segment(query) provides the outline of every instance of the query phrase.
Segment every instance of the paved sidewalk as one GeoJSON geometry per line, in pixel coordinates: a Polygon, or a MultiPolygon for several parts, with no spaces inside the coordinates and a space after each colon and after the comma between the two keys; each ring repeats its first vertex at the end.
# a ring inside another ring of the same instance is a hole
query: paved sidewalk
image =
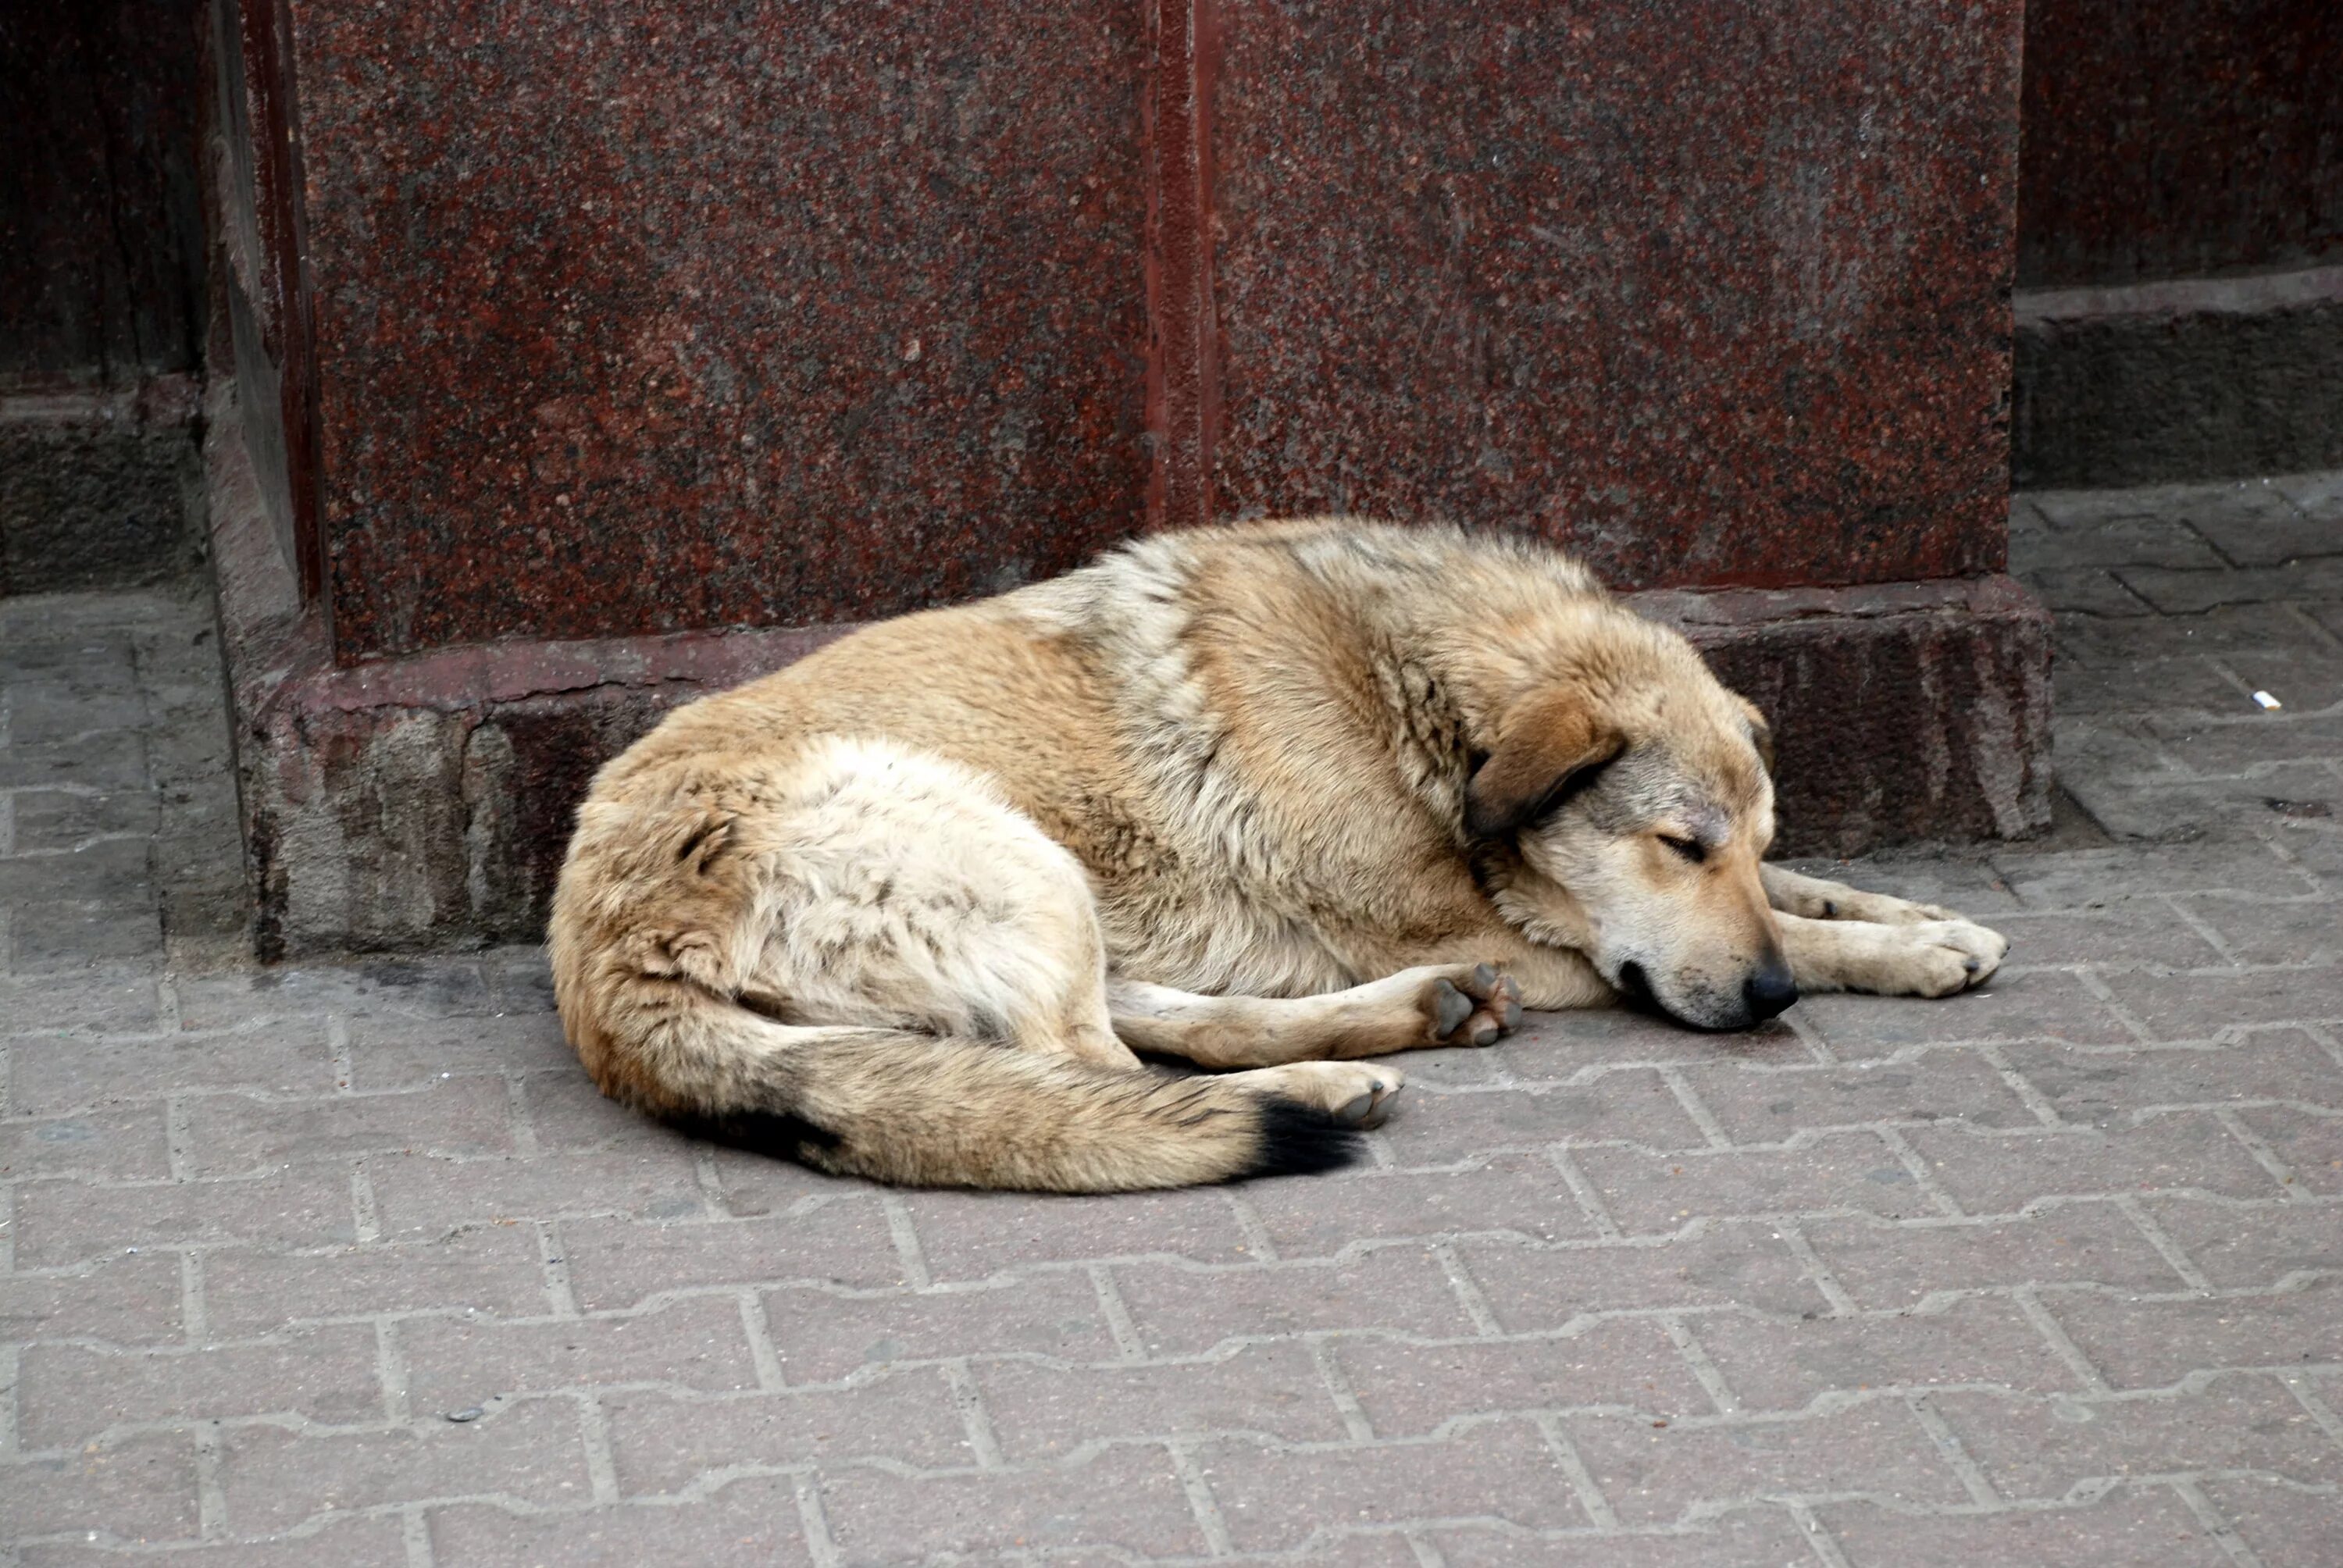
{"type": "Polygon", "coordinates": [[[1815,998],[1759,1035],[1705,1039],[1617,1014],[1549,1016],[1496,1050],[1411,1057],[1412,1099],[1357,1174],[1112,1201],[891,1193],[693,1144],[600,1102],[562,1046],[537,952],[256,972],[217,964],[225,809],[200,604],[160,596],[0,601],[0,1563],[275,1565],[1253,1562],[1354,1565],[2335,1568],[2343,1559],[2343,476],[2264,485],[2028,498],[2017,506],[2017,562],[2061,608],[2061,772],[2078,807],[2047,844],[1855,864],[1854,879],[1950,903],[2013,936],[2012,965],[1986,991],[1943,1003],[1815,998]]]}

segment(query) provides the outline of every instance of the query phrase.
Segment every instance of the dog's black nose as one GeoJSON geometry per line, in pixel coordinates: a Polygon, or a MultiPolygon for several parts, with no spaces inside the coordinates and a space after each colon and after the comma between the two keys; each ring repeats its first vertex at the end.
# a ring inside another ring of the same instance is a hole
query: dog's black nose
{"type": "Polygon", "coordinates": [[[1786,964],[1776,959],[1762,966],[1744,984],[1745,1001],[1755,1022],[1772,1019],[1799,1000],[1799,991],[1794,978],[1786,964]]]}

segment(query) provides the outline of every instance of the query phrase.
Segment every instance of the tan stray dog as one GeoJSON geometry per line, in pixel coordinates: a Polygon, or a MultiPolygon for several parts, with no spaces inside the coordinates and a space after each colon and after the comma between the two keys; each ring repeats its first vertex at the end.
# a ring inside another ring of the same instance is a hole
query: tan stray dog
{"type": "Polygon", "coordinates": [[[1701,1029],[1743,1029],[1781,1012],[1804,989],[1945,996],[1992,973],[2004,940],[1951,914],[1760,864],[1775,829],[1764,718],[1715,680],[1690,644],[1613,601],[1584,569],[1544,548],[1444,531],[1313,520],[1149,537],[1069,576],[987,601],[873,625],[772,676],[680,709],[596,777],[558,886],[549,935],[558,1004],[571,1041],[604,1092],[661,1117],[836,1171],[911,1183],[1090,1191],[1171,1186],[1329,1167],[1386,1113],[1401,1073],[1353,1060],[1424,1046],[1492,1043],[1529,1008],[1584,1008],[1631,993],[1701,1029]],[[1133,1048],[1233,1072],[1176,1078],[1143,1068],[1133,1048]]]}

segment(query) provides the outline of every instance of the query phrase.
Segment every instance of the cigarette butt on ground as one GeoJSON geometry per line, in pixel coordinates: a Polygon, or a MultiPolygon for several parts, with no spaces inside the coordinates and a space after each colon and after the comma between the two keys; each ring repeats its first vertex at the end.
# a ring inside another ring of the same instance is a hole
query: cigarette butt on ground
{"type": "Polygon", "coordinates": [[[2258,689],[2252,693],[2252,699],[2261,708],[2266,710],[2280,709],[2283,706],[2280,700],[2267,691],[2258,689]]]}

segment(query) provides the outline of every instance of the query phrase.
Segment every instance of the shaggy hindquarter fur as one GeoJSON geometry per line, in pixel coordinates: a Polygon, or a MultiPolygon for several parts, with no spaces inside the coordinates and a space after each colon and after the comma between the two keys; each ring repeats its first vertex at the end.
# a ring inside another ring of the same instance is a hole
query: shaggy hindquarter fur
{"type": "Polygon", "coordinates": [[[1596,1005],[1630,991],[1696,1027],[1741,1028],[1825,985],[1944,994],[1989,974],[2003,944],[1958,917],[1759,866],[1773,824],[1763,718],[1716,683],[1687,643],[1625,611],[1561,557],[1521,544],[1326,521],[1201,532],[1141,540],[1071,576],[982,603],[872,626],[771,677],[679,709],[596,777],[561,875],[549,935],[558,1002],[573,1045],[605,1092],[679,1123],[830,1170],[909,1183],[1086,1191],[1163,1187],[1330,1167],[1390,1111],[1402,1075],[1367,1058],[1427,1045],[1491,1043],[1533,1007],[1596,1005]],[[1142,1066],[1134,1047],[1219,1071],[1176,1078],[1142,1066]]]}

